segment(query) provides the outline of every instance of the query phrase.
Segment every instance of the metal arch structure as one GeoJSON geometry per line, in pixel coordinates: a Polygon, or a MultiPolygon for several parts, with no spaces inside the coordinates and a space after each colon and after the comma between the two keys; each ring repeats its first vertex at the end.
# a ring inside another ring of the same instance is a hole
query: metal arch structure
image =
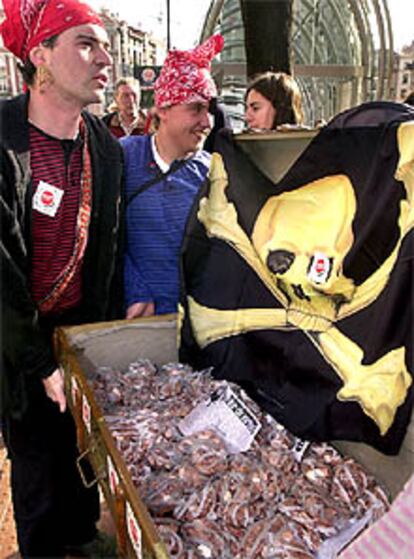
{"type": "MultiPolygon", "coordinates": [[[[393,37],[391,21],[387,0],[294,0],[293,6],[292,67],[304,95],[305,113],[311,121],[330,117],[342,110],[361,102],[389,98],[393,63],[393,37]]],[[[228,48],[223,51],[220,69],[225,97],[226,83],[237,84],[241,89],[245,84],[246,78],[242,60],[232,58],[231,49],[244,43],[243,25],[240,10],[237,15],[237,0],[212,0],[206,16],[200,39],[203,40],[218,29],[223,29],[224,39],[230,32],[226,30],[226,14],[231,14],[232,20],[237,19],[236,24],[232,23],[232,38],[228,38],[228,48]],[[235,26],[239,32],[236,40],[233,36],[235,26]]]]}
{"type": "Polygon", "coordinates": [[[336,0],[302,0],[296,3],[297,9],[294,13],[294,32],[300,40],[294,39],[294,62],[293,67],[304,96],[304,104],[307,121],[312,122],[322,119],[329,119],[332,115],[348,106],[354,105],[363,100],[362,89],[364,67],[362,63],[362,47],[354,15],[344,2],[336,0]]]}
{"type": "Polygon", "coordinates": [[[355,22],[361,41],[361,61],[364,72],[362,84],[362,96],[363,100],[369,100],[370,92],[375,69],[374,58],[375,49],[374,48],[373,37],[369,23],[368,15],[365,9],[360,4],[360,0],[348,0],[355,18],[355,22]]]}
{"type": "Polygon", "coordinates": [[[309,60],[309,57],[299,57],[295,48],[295,54],[296,62],[300,64],[330,63],[348,63],[352,58],[352,54],[346,34],[347,30],[345,26],[345,18],[342,17],[335,0],[325,0],[322,5],[321,1],[309,0],[301,0],[300,7],[303,9],[294,11],[293,44],[300,33],[308,39],[311,49],[310,53],[311,57],[315,49],[321,49],[322,45],[315,39],[313,25],[315,21],[321,19],[318,23],[323,36],[327,39],[333,58],[324,62],[320,57],[315,57],[317,60],[309,60]],[[319,9],[322,7],[331,9],[335,17],[328,19],[325,17],[320,18],[319,9]],[[300,11],[305,11],[304,16],[302,21],[299,20],[300,11]],[[337,30],[341,33],[342,37],[338,40],[337,30]],[[306,21],[310,21],[310,26],[306,25],[306,21]]]}
{"type": "Polygon", "coordinates": [[[211,35],[212,35],[217,24],[221,12],[224,4],[224,0],[212,0],[207,12],[204,23],[201,33],[200,42],[201,43],[211,35]]]}

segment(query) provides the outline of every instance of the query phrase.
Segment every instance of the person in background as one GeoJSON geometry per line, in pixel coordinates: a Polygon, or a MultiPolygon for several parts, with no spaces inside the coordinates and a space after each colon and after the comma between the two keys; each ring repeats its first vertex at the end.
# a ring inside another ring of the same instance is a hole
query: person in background
{"type": "Polygon", "coordinates": [[[316,129],[320,129],[327,125],[327,121],[323,118],[319,118],[315,120],[314,124],[314,128],[316,129]]]}
{"type": "Polygon", "coordinates": [[[245,96],[245,101],[246,107],[245,114],[245,118],[248,129],[267,130],[274,130],[281,125],[302,125],[303,121],[303,115],[301,95],[298,85],[292,76],[282,72],[266,72],[255,77],[248,85],[245,96]]]}
{"type": "Polygon", "coordinates": [[[52,337],[55,326],[106,320],[120,316],[115,304],[122,298],[120,263],[122,151],[118,142],[99,119],[83,111],[89,103],[102,102],[111,63],[108,37],[100,17],[88,6],[75,0],[46,0],[42,2],[15,0],[2,0],[6,18],[0,28],[5,47],[22,61],[21,69],[28,93],[0,102],[0,184],[2,235],[1,251],[2,365],[0,379],[0,412],[2,432],[11,462],[11,486],[19,549],[22,557],[59,557],[85,553],[97,539],[96,521],[99,517],[99,499],[97,486],[87,489],[83,486],[76,464],[79,455],[74,420],[67,409],[62,368],[54,356],[52,337]]]}
{"type": "Polygon", "coordinates": [[[218,93],[210,72],[211,59],[224,47],[221,35],[215,35],[201,45],[189,51],[170,51],[154,86],[156,114],[158,124],[156,133],[150,136],[130,137],[121,139],[125,157],[127,207],[126,212],[127,246],[125,261],[125,296],[128,318],[176,312],[179,298],[179,255],[187,218],[194,199],[206,178],[211,155],[201,149],[212,125],[209,103],[218,93]]]}
{"type": "Polygon", "coordinates": [[[213,127],[211,131],[207,137],[203,147],[206,152],[213,153],[217,135],[221,130],[226,129],[230,129],[230,121],[226,113],[225,107],[222,103],[218,102],[217,98],[213,98],[210,103],[209,111],[213,118],[213,127]]]}
{"type": "Polygon", "coordinates": [[[117,80],[114,89],[114,103],[110,106],[114,109],[106,115],[102,119],[109,128],[113,135],[118,138],[131,135],[141,135],[145,133],[146,115],[144,111],[140,108],[141,93],[139,81],[132,77],[124,77],[117,80]]]}
{"type": "Polygon", "coordinates": [[[414,91],[410,93],[404,101],[404,103],[414,106],[414,91]]]}

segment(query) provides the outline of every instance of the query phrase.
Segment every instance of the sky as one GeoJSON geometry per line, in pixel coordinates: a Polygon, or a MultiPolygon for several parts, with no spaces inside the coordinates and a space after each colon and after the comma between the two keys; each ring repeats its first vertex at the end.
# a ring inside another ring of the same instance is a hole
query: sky
{"type": "MultiPolygon", "coordinates": [[[[106,7],[112,12],[116,14],[133,26],[153,32],[155,36],[166,39],[167,31],[167,0],[85,0],[95,8],[106,7]]],[[[197,44],[207,10],[211,0],[170,0],[170,16],[171,46],[176,48],[187,49],[197,44]]]]}
{"type": "MultiPolygon", "coordinates": [[[[131,25],[153,32],[157,37],[166,38],[166,12],[167,0],[88,0],[95,8],[106,7],[112,12],[117,14],[131,25]]],[[[184,49],[190,48],[196,44],[198,40],[206,12],[211,0],[170,0],[171,38],[171,46],[184,49]]],[[[395,50],[400,50],[402,46],[410,44],[414,39],[414,0],[388,0],[388,4],[391,15],[394,34],[395,50]]]]}
{"type": "Polygon", "coordinates": [[[388,5],[391,16],[394,38],[394,46],[395,50],[401,50],[402,46],[409,45],[414,41],[414,27],[413,23],[414,17],[414,4],[413,0],[388,0],[388,5]]]}

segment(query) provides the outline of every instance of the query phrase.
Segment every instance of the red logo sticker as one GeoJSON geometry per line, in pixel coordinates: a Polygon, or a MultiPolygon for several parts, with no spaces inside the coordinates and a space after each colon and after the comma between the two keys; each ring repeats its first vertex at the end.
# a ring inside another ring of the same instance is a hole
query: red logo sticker
{"type": "Polygon", "coordinates": [[[132,510],[132,507],[128,501],[126,504],[126,514],[127,530],[137,558],[142,559],[142,535],[140,527],[136,518],[132,510]]]}
{"type": "Polygon", "coordinates": [[[139,539],[139,534],[136,526],[132,518],[129,521],[129,528],[132,540],[135,544],[139,539]]]}
{"type": "Polygon", "coordinates": [[[59,207],[64,194],[64,190],[47,183],[41,180],[39,182],[33,197],[32,204],[33,209],[44,215],[54,218],[59,207]]]}
{"type": "Polygon", "coordinates": [[[41,198],[41,202],[46,206],[52,206],[54,202],[54,196],[53,192],[45,190],[45,191],[42,192],[41,198]]]}
{"type": "Polygon", "coordinates": [[[82,416],[83,420],[88,432],[90,433],[91,431],[91,409],[88,401],[84,393],[82,396],[82,416]]]}
{"type": "Polygon", "coordinates": [[[142,73],[142,78],[147,82],[151,82],[154,80],[155,76],[155,71],[151,68],[145,68],[142,73]]]}
{"type": "Polygon", "coordinates": [[[311,265],[309,270],[307,276],[310,280],[318,284],[322,284],[327,282],[329,278],[331,270],[331,261],[329,257],[325,254],[321,252],[315,252],[311,260],[311,265]]]}
{"type": "Polygon", "coordinates": [[[322,274],[325,270],[326,262],[324,259],[320,258],[316,261],[315,265],[315,269],[318,274],[322,274]]]}

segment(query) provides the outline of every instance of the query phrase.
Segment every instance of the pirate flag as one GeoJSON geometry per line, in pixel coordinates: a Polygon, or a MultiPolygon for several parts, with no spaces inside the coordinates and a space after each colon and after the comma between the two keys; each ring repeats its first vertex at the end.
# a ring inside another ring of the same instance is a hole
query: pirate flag
{"type": "Polygon", "coordinates": [[[277,185],[264,175],[228,136],[223,136],[211,163],[210,174],[190,215],[182,255],[182,290],[180,308],[180,359],[198,368],[214,366],[214,375],[239,383],[260,405],[297,436],[311,440],[352,440],[365,442],[390,455],[399,452],[411,414],[413,395],[413,334],[414,286],[413,282],[414,232],[414,109],[402,104],[375,101],[339,114],[318,134],[277,185]]]}

